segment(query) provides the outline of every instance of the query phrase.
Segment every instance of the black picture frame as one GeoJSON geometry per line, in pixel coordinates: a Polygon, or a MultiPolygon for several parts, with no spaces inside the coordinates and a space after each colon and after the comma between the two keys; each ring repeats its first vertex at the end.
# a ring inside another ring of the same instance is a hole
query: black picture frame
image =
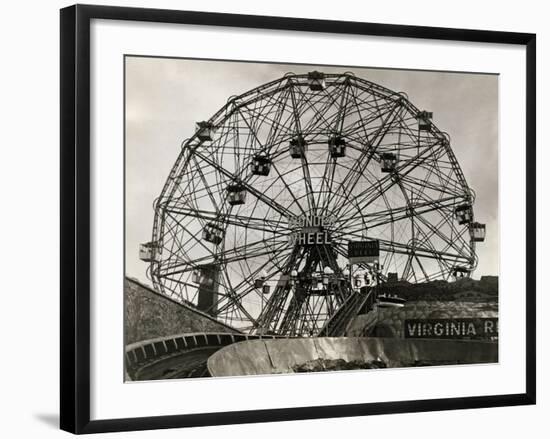
{"type": "Polygon", "coordinates": [[[102,6],[76,5],[61,9],[60,16],[61,149],[60,154],[61,176],[61,243],[60,302],[61,310],[61,350],[60,425],[63,430],[75,433],[89,433],[246,423],[413,412],[535,404],[536,398],[536,258],[536,150],[536,34],[352,22],[151,9],[102,6]],[[188,414],[120,419],[90,420],[90,123],[90,23],[92,19],[118,20],[299,31],[472,42],[497,43],[526,46],[526,189],[526,358],[526,393],[503,395],[308,407],[214,413],[188,414]]]}

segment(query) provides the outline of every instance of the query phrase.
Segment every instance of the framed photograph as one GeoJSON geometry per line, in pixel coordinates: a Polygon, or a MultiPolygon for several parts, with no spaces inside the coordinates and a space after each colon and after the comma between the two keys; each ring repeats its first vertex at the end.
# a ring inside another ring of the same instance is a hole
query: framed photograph
{"type": "Polygon", "coordinates": [[[165,10],[76,5],[61,10],[61,428],[74,433],[86,433],[535,404],[535,34],[165,10]]]}

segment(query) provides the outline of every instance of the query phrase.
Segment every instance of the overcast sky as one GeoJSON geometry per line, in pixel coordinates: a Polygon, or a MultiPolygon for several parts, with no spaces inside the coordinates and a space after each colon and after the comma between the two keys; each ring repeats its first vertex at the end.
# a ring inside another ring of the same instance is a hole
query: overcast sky
{"type": "Polygon", "coordinates": [[[476,220],[487,224],[486,241],[478,246],[479,265],[473,277],[498,273],[498,76],[494,75],[377,69],[371,68],[314,66],[133,57],[126,57],[126,274],[148,283],[145,273],[147,264],[139,260],[138,253],[139,244],[150,240],[153,221],[153,200],[159,196],[163,185],[180,150],[181,142],[193,134],[196,121],[206,120],[225,104],[230,96],[239,94],[282,76],[287,72],[304,73],[315,69],[327,72],[353,71],[355,75],[379,84],[397,92],[405,92],[416,107],[434,112],[433,122],[441,130],[450,134],[452,148],[470,185],[476,192],[475,214],[476,220]]]}

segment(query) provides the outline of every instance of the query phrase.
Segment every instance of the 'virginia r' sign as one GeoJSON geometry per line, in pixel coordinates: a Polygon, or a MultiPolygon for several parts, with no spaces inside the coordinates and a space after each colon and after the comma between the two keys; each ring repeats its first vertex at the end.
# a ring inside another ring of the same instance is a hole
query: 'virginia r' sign
{"type": "Polygon", "coordinates": [[[408,319],[404,321],[404,338],[426,338],[457,339],[494,339],[498,337],[498,318],[460,318],[456,319],[408,319]]]}

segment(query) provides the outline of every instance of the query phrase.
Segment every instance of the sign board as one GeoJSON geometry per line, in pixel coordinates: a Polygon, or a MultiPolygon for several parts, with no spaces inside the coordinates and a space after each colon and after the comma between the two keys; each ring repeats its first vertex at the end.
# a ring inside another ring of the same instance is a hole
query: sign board
{"type": "Polygon", "coordinates": [[[489,340],[498,338],[498,318],[457,318],[453,319],[408,319],[404,320],[404,338],[455,339],[482,339],[489,340]]]}
{"type": "Polygon", "coordinates": [[[331,237],[327,229],[334,224],[335,220],[333,216],[304,215],[306,216],[292,216],[289,220],[289,228],[293,230],[289,237],[289,242],[291,246],[307,246],[326,245],[331,243],[331,237]]]}
{"type": "Polygon", "coordinates": [[[379,258],[379,240],[374,240],[354,241],[348,241],[348,258],[350,263],[354,264],[363,262],[366,263],[371,263],[377,261],[379,258]]]}
{"type": "Polygon", "coordinates": [[[289,235],[289,242],[292,246],[296,245],[301,246],[310,246],[327,244],[331,244],[331,239],[329,233],[325,231],[321,232],[299,232],[293,233],[289,235]]]}

